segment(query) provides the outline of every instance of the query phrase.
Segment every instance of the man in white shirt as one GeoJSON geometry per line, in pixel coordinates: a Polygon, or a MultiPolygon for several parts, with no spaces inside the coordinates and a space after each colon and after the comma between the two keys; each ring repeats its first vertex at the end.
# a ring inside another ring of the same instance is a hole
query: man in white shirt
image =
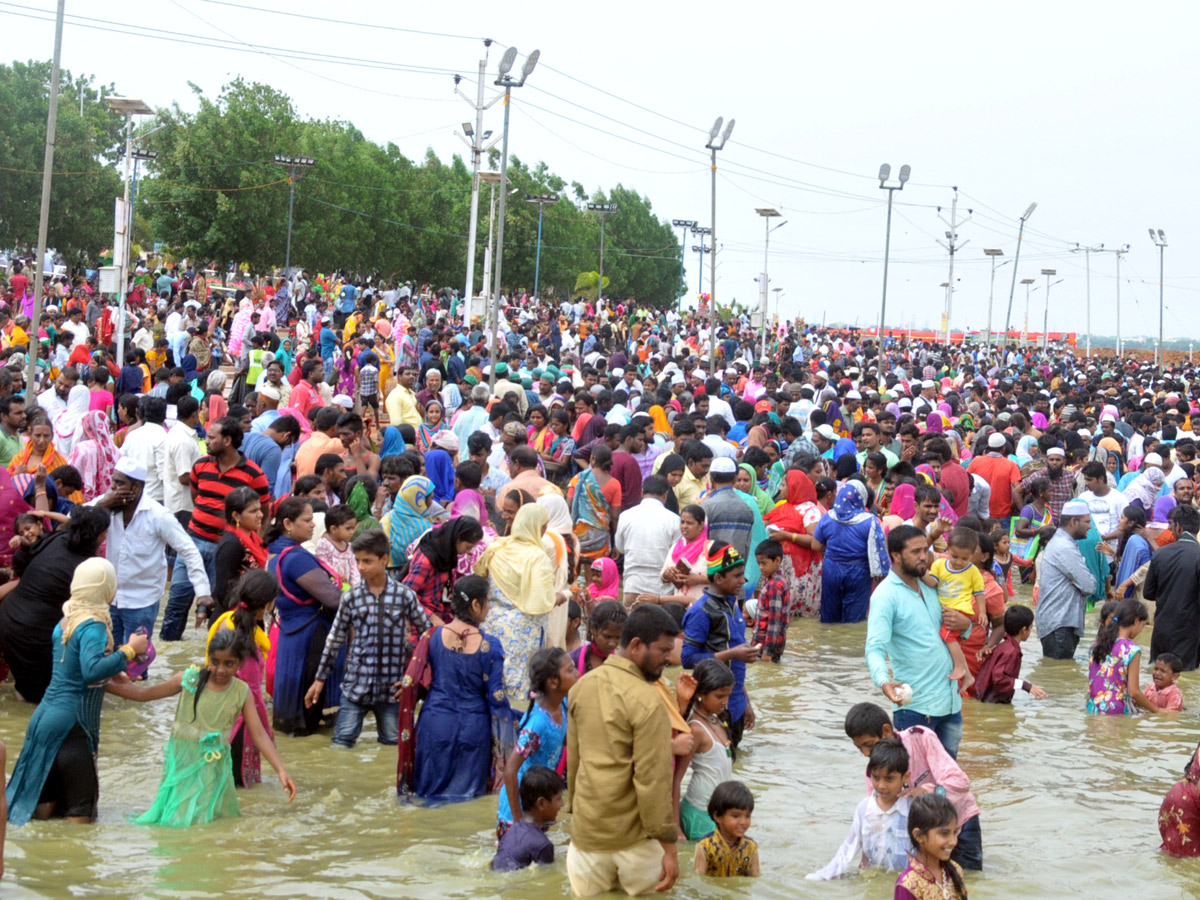
{"type": "Polygon", "coordinates": [[[159,503],[163,503],[165,499],[164,485],[166,430],[163,425],[166,417],[167,405],[164,398],[147,395],[139,399],[138,414],[143,424],[129,433],[121,449],[123,457],[129,457],[143,466],[146,470],[145,491],[147,496],[159,503]]]}
{"type": "Polygon", "coordinates": [[[187,395],[179,399],[176,408],[177,421],[168,429],[164,449],[164,469],[163,473],[164,505],[169,512],[192,511],[193,505],[190,482],[190,473],[195,462],[202,456],[196,428],[199,422],[199,403],[193,396],[187,395]]]}
{"type": "Polygon", "coordinates": [[[37,405],[45,409],[52,423],[66,408],[66,400],[71,388],[78,384],[79,378],[78,370],[73,366],[68,366],[62,370],[51,387],[38,395],[37,405]]]}
{"type": "Polygon", "coordinates": [[[176,564],[185,566],[201,602],[211,602],[209,582],[201,555],[176,518],[159,503],[145,495],[147,469],[129,457],[120,457],[117,462],[110,489],[105,495],[92,501],[92,505],[108,509],[113,513],[107,536],[105,556],[116,568],[118,590],[110,608],[114,643],[121,646],[141,626],[152,632],[166,584],[166,547],[171,547],[177,555],[176,564]]]}
{"type": "Polygon", "coordinates": [[[709,416],[718,415],[723,418],[731,429],[735,426],[736,422],[733,414],[731,405],[723,399],[715,392],[705,394],[709,397],[709,416]]]}
{"type": "Polygon", "coordinates": [[[664,501],[670,488],[665,476],[651,475],[643,482],[643,500],[619,519],[615,537],[615,547],[624,557],[624,594],[622,599],[628,606],[630,600],[640,594],[652,594],[654,602],[664,591],[672,594],[675,590],[662,581],[661,572],[672,547],[681,537],[679,516],[665,508],[664,501]]]}
{"type": "Polygon", "coordinates": [[[90,333],[88,326],[83,320],[83,311],[77,307],[73,307],[67,320],[62,324],[61,329],[73,335],[71,346],[72,350],[81,345],[85,344],[90,333]]]}
{"type": "Polygon", "coordinates": [[[1103,463],[1094,460],[1084,465],[1081,471],[1086,490],[1079,494],[1078,499],[1087,503],[1090,513],[1102,538],[1115,549],[1120,536],[1119,521],[1124,510],[1129,504],[1125,495],[1111,486],[1103,463]]]}

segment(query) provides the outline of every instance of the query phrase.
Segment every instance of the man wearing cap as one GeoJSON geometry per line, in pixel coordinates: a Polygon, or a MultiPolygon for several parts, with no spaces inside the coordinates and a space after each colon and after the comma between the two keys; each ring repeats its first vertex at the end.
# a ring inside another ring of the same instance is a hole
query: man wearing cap
{"type": "Polygon", "coordinates": [[[1046,469],[1033,472],[1022,481],[1021,488],[1022,495],[1026,495],[1031,488],[1034,480],[1045,477],[1050,483],[1050,497],[1048,503],[1053,520],[1057,521],[1061,514],[1063,505],[1075,497],[1076,481],[1073,473],[1066,468],[1066,450],[1055,445],[1053,436],[1044,435],[1039,441],[1046,463],[1046,469]]]}
{"type": "Polygon", "coordinates": [[[989,508],[990,516],[1000,521],[1002,528],[1007,531],[1012,513],[1014,500],[1013,488],[1020,483],[1020,467],[1005,455],[1007,440],[1002,432],[993,432],[988,438],[988,453],[984,456],[974,457],[968,467],[968,473],[981,477],[988,482],[991,492],[989,508]]]}
{"type": "Polygon", "coordinates": [[[1065,504],[1058,521],[1059,527],[1043,551],[1036,622],[1044,657],[1050,659],[1072,659],[1083,632],[1087,599],[1096,589],[1096,580],[1081,553],[1077,541],[1085,537],[1091,526],[1091,512],[1087,503],[1081,500],[1072,500],[1065,504]]]}
{"type": "Polygon", "coordinates": [[[937,385],[932,379],[927,379],[921,382],[921,393],[912,400],[912,413],[922,422],[928,414],[935,410],[936,403],[937,385]]]}
{"type": "Polygon", "coordinates": [[[168,546],[176,553],[175,567],[185,568],[202,603],[211,603],[209,581],[201,554],[175,517],[163,505],[145,495],[146,467],[130,457],[121,457],[117,460],[109,492],[90,503],[112,511],[104,556],[116,567],[117,591],[110,608],[114,643],[124,644],[138,627],[144,627],[149,634],[153,631],[165,585],[166,563],[165,551],[168,546]]]}
{"type": "Polygon", "coordinates": [[[750,592],[755,589],[759,576],[757,560],[752,550],[769,537],[756,503],[751,496],[737,491],[733,486],[738,466],[735,461],[726,457],[716,457],[708,470],[713,489],[700,504],[705,513],[709,539],[732,544],[746,563],[746,582],[750,592]]]}
{"type": "Polygon", "coordinates": [[[821,457],[828,459],[832,459],[834,447],[838,439],[837,435],[832,426],[825,424],[821,424],[814,429],[812,437],[812,442],[818,450],[821,457]]]}
{"type": "Polygon", "coordinates": [[[520,416],[524,418],[528,408],[528,398],[524,389],[519,383],[515,383],[509,378],[510,368],[506,362],[501,361],[496,363],[495,369],[496,373],[496,380],[492,389],[494,397],[503,400],[508,393],[515,393],[520,416]]]}

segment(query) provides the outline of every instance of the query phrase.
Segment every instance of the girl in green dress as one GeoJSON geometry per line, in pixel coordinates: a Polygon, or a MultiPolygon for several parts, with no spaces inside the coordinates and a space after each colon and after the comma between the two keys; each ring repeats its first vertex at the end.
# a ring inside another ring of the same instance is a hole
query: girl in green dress
{"type": "Polygon", "coordinates": [[[247,684],[234,677],[248,652],[237,631],[220,630],[208,645],[208,668],[190,667],[183,677],[181,698],[164,756],[163,776],[155,801],[147,812],[135,819],[136,823],[180,827],[209,822],[219,817],[240,815],[233,776],[229,737],[240,714],[257,749],[271,764],[292,801],[297,790],[261,722],[247,684]]]}

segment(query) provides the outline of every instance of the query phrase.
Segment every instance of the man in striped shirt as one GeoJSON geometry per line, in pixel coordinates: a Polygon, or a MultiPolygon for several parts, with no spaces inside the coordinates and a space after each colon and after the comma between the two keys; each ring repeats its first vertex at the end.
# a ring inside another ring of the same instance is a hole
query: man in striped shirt
{"type": "MultiPolygon", "coordinates": [[[[200,458],[191,469],[191,486],[194,508],[187,531],[203,558],[210,582],[215,578],[214,566],[217,544],[225,531],[225,499],[234,488],[248,486],[257,492],[265,510],[269,505],[270,497],[268,479],[256,464],[247,460],[239,450],[243,437],[240,420],[226,416],[209,426],[207,444],[209,454],[200,458]]],[[[182,638],[195,593],[185,567],[177,564],[174,569],[160,636],[163,640],[174,641],[182,638]]],[[[198,620],[208,619],[209,606],[200,606],[197,612],[198,620]]]]}

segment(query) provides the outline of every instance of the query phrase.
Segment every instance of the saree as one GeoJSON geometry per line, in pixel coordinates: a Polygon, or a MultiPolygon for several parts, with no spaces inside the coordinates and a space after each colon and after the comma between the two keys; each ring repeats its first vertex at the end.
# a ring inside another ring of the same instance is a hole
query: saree
{"type": "Polygon", "coordinates": [[[83,494],[86,503],[104,495],[109,490],[119,453],[109,434],[108,417],[101,411],[92,411],[84,415],[81,425],[83,439],[78,442],[66,461],[79,471],[83,482],[83,494]]]}
{"type": "Polygon", "coordinates": [[[578,478],[571,504],[571,517],[575,523],[574,532],[579,542],[581,556],[589,560],[595,560],[608,555],[610,546],[611,506],[605,497],[592,469],[586,469],[578,478]]]}

